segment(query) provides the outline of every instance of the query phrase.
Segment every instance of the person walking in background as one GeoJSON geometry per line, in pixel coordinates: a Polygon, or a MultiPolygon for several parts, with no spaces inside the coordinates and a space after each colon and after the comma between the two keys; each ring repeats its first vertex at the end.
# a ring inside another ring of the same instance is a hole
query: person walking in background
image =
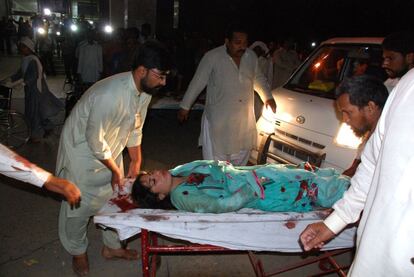
{"type": "Polygon", "coordinates": [[[267,54],[269,54],[269,49],[265,43],[261,41],[255,41],[249,48],[253,50],[256,54],[258,58],[258,61],[259,67],[266,78],[270,86],[272,85],[273,77],[273,63],[271,57],[267,54]]]}
{"type": "Polygon", "coordinates": [[[19,43],[19,49],[23,57],[20,69],[10,78],[12,83],[6,84],[8,86],[14,86],[20,83],[24,83],[25,101],[25,108],[24,112],[26,120],[28,121],[31,132],[31,136],[30,141],[35,143],[40,142],[43,137],[51,134],[54,128],[51,118],[58,114],[64,107],[64,103],[59,100],[53,93],[51,93],[46,82],[42,64],[35,53],[35,44],[29,37],[23,37],[19,43]]]}
{"type": "Polygon", "coordinates": [[[17,33],[16,30],[16,28],[13,22],[13,19],[9,18],[7,21],[5,28],[5,38],[7,54],[11,55],[13,51],[12,49],[13,45],[15,42],[15,37],[17,33]]]}
{"type": "Polygon", "coordinates": [[[65,72],[66,78],[65,82],[71,84],[73,81],[74,77],[76,74],[76,59],[75,55],[76,47],[76,43],[71,31],[65,28],[62,35],[63,39],[61,43],[61,48],[64,65],[65,72]]]}
{"type": "Polygon", "coordinates": [[[6,49],[5,45],[6,39],[6,29],[7,21],[5,16],[3,16],[0,22],[0,50],[2,53],[6,53],[6,49]]]}
{"type": "Polygon", "coordinates": [[[283,85],[289,78],[293,72],[297,67],[300,63],[299,57],[297,53],[294,48],[294,44],[292,40],[286,40],[280,45],[282,46],[273,53],[273,69],[274,67],[272,88],[276,88],[283,85]]]}
{"type": "Polygon", "coordinates": [[[88,30],[85,41],[80,42],[76,50],[76,55],[78,62],[77,72],[79,75],[82,83],[86,85],[91,85],[100,79],[103,69],[102,52],[102,48],[100,44],[95,40],[95,32],[91,30],[88,30]]]}
{"type": "Polygon", "coordinates": [[[247,31],[242,25],[233,24],[228,27],[224,45],[211,50],[204,55],[180,105],[180,109],[178,113],[178,120],[182,122],[188,119],[188,115],[192,105],[203,89],[207,86],[207,98],[202,120],[201,132],[199,142],[203,149],[203,159],[214,160],[226,160],[235,165],[246,165],[250,156],[250,152],[256,142],[257,136],[256,123],[254,111],[254,91],[258,92],[263,102],[275,112],[276,104],[270,92],[270,88],[265,77],[259,67],[256,54],[247,47],[248,39],[247,31]]]}
{"type": "Polygon", "coordinates": [[[45,24],[45,33],[38,36],[38,41],[37,41],[40,57],[41,60],[46,74],[55,76],[57,74],[56,73],[53,60],[53,53],[55,46],[52,39],[51,38],[48,29],[48,24],[45,24]]]}

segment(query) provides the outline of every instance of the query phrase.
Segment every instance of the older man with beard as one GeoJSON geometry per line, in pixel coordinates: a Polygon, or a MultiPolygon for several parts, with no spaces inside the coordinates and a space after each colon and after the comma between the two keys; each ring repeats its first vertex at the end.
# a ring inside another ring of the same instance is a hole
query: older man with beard
{"type": "Polygon", "coordinates": [[[364,140],[359,147],[357,156],[350,167],[342,173],[342,174],[352,177],[361,161],[360,157],[366,141],[367,141],[374,130],[381,115],[382,110],[386,102],[388,95],[387,90],[380,80],[374,77],[367,75],[360,75],[343,81],[338,87],[336,91],[337,100],[336,101],[337,107],[342,116],[342,120],[349,125],[357,136],[362,138],[364,140]]]}
{"type": "MultiPolygon", "coordinates": [[[[87,235],[87,227],[89,220],[104,204],[118,187],[123,185],[122,181],[124,177],[122,151],[126,146],[131,160],[126,177],[135,178],[140,170],[141,162],[141,149],[142,129],[151,96],[156,90],[166,84],[166,77],[171,65],[171,59],[165,48],[156,42],[150,42],[141,46],[133,63],[133,72],[124,72],[105,79],[94,84],[82,97],[71,112],[64,125],[60,141],[56,170],[56,174],[77,184],[82,192],[82,200],[79,209],[71,209],[67,202],[62,202],[59,218],[59,237],[65,249],[73,256],[72,265],[75,273],[82,276],[88,274],[89,268],[87,253],[88,242],[87,235]]],[[[122,248],[118,237],[112,230],[103,231],[103,244],[102,255],[106,258],[121,258],[131,260],[138,258],[137,252],[122,248]]]]}
{"type": "Polygon", "coordinates": [[[401,79],[391,93],[384,107],[375,129],[367,143],[362,154],[362,161],[351,181],[351,186],[341,199],[332,206],[334,210],[323,222],[319,222],[308,225],[299,237],[306,251],[316,248],[320,248],[348,225],[360,220],[357,233],[355,257],[347,276],[414,276],[414,241],[412,237],[414,230],[414,185],[413,181],[414,151],[412,120],[414,116],[414,110],[412,106],[414,102],[414,69],[410,69],[401,79]]]}

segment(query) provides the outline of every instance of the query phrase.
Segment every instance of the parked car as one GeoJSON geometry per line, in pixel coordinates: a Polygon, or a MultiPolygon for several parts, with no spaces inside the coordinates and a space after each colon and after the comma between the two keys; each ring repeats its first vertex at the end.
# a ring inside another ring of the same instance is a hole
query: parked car
{"type": "Polygon", "coordinates": [[[295,163],[306,161],[321,167],[332,167],[343,170],[349,167],[355,157],[360,140],[353,133],[349,126],[342,122],[335,103],[335,87],[346,77],[362,74],[372,74],[385,81],[387,76],[382,67],[382,50],[381,45],[383,38],[333,38],[322,43],[303,63],[292,75],[285,85],[272,91],[278,105],[276,115],[264,112],[258,122],[258,145],[252,155],[260,163],[268,162],[295,163]]]}

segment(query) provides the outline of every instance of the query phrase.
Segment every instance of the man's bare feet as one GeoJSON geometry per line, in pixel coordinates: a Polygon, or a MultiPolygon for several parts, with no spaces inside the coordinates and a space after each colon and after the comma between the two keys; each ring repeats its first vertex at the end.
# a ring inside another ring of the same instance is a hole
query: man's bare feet
{"type": "Polygon", "coordinates": [[[117,249],[113,249],[106,246],[103,246],[102,252],[102,256],[107,259],[120,259],[133,260],[137,260],[139,257],[137,251],[128,249],[121,248],[117,249]]]}
{"type": "Polygon", "coordinates": [[[72,261],[72,267],[74,272],[79,276],[84,276],[88,275],[89,271],[89,265],[87,253],[83,253],[85,254],[77,255],[73,256],[72,261]]]}

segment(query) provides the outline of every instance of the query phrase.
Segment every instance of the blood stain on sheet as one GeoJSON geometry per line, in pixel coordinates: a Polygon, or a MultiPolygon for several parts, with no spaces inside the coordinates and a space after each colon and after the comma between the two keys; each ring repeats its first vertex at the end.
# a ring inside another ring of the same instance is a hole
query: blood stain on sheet
{"type": "Polygon", "coordinates": [[[288,229],[292,229],[296,227],[296,221],[290,221],[292,220],[288,221],[284,224],[288,229]]]}
{"type": "Polygon", "coordinates": [[[169,218],[168,216],[156,215],[140,215],[141,217],[147,221],[157,221],[168,220],[169,218]]]}
{"type": "Polygon", "coordinates": [[[137,207],[138,206],[131,202],[129,194],[124,196],[119,196],[115,198],[110,199],[110,202],[114,204],[120,208],[122,212],[125,212],[129,210],[137,208],[137,207]]]}

